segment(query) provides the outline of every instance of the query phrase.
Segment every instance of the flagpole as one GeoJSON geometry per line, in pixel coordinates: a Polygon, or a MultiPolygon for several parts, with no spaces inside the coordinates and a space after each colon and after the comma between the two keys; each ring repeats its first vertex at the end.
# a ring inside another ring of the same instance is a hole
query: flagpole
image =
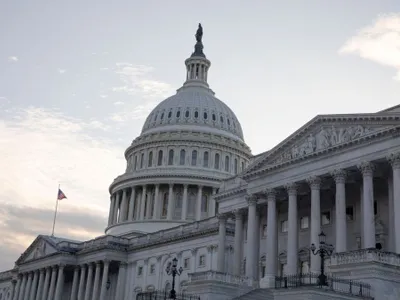
{"type": "Polygon", "coordinates": [[[59,184],[57,193],[56,202],[55,211],[53,223],[52,232],[51,236],[54,236],[54,232],[56,219],[57,215],[58,205],[59,200],[58,199],[58,195],[60,188],[60,184],[59,184]]]}

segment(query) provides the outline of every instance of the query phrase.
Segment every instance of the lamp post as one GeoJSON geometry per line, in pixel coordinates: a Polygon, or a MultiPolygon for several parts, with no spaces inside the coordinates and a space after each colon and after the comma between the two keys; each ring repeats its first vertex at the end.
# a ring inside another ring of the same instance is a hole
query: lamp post
{"type": "Polygon", "coordinates": [[[175,282],[175,278],[178,274],[179,277],[183,271],[183,269],[181,266],[178,270],[177,266],[177,262],[178,262],[177,258],[175,258],[171,261],[173,262],[169,262],[166,268],[166,272],[168,275],[172,275],[172,288],[170,292],[169,298],[172,299],[176,299],[175,282]]]}
{"type": "Polygon", "coordinates": [[[319,285],[327,285],[327,278],[325,274],[324,265],[325,256],[326,257],[328,257],[332,255],[334,249],[333,245],[329,244],[326,243],[326,236],[322,230],[321,233],[317,236],[319,236],[319,246],[318,250],[313,242],[313,245],[312,243],[310,248],[313,254],[315,255],[319,255],[321,259],[320,271],[321,273],[318,277],[319,281],[319,285]]]}

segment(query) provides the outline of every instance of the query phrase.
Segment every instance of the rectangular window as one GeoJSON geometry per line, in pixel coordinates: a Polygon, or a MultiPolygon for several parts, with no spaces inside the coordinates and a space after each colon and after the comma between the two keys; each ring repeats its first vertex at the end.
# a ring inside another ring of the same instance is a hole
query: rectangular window
{"type": "Polygon", "coordinates": [[[206,256],[204,255],[200,255],[199,258],[199,266],[205,266],[206,262],[206,256]]]}
{"type": "Polygon", "coordinates": [[[354,219],[354,211],[353,206],[348,206],[350,207],[346,207],[346,217],[347,221],[353,221],[354,219]]]}
{"type": "Polygon", "coordinates": [[[301,217],[300,220],[300,228],[303,229],[308,229],[309,227],[309,217],[307,216],[303,216],[305,217],[301,217]]]}
{"type": "Polygon", "coordinates": [[[285,220],[281,222],[281,232],[286,233],[284,232],[288,232],[288,222],[289,221],[285,220]]]}
{"type": "Polygon", "coordinates": [[[327,225],[331,223],[331,215],[329,211],[327,212],[323,212],[321,215],[321,225],[327,225]]]}
{"type": "Polygon", "coordinates": [[[374,215],[376,216],[378,213],[378,206],[376,200],[374,203],[374,215]]]}
{"type": "Polygon", "coordinates": [[[267,226],[265,223],[262,228],[262,237],[264,237],[264,239],[267,235],[267,226]]]}
{"type": "Polygon", "coordinates": [[[140,168],[141,170],[144,166],[144,153],[141,154],[140,164],[140,168]]]}
{"type": "Polygon", "coordinates": [[[190,267],[190,258],[185,258],[184,261],[183,268],[185,269],[189,269],[190,267]]]}
{"type": "Polygon", "coordinates": [[[155,264],[151,264],[150,267],[150,274],[155,274],[155,264]]]}
{"type": "Polygon", "coordinates": [[[139,266],[137,272],[137,276],[141,276],[143,272],[143,266],[139,266]]]}

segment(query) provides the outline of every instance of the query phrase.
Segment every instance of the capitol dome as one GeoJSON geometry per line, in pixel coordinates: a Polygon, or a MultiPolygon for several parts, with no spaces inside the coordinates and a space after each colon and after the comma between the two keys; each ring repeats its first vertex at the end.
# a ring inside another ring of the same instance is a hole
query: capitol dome
{"type": "Polygon", "coordinates": [[[245,144],[241,125],[232,110],[214,95],[207,81],[211,63],[204,54],[202,40],[202,28],[199,24],[194,53],[185,61],[186,69],[186,80],[176,94],[168,98],[155,107],[146,120],[140,134],[124,152],[127,163],[125,173],[117,177],[110,186],[110,202],[109,221],[106,230],[107,234],[123,236],[135,236],[158,231],[202,219],[214,217],[219,210],[214,198],[222,180],[237,174],[247,166],[251,157],[250,148],[245,144]]]}

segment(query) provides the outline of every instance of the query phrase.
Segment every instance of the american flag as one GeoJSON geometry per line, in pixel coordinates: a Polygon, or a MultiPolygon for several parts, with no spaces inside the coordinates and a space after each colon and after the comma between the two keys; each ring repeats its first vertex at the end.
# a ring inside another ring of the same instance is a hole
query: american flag
{"type": "Polygon", "coordinates": [[[57,197],[58,200],[67,199],[66,195],[61,191],[61,190],[60,188],[58,191],[58,199],[57,197]]]}

